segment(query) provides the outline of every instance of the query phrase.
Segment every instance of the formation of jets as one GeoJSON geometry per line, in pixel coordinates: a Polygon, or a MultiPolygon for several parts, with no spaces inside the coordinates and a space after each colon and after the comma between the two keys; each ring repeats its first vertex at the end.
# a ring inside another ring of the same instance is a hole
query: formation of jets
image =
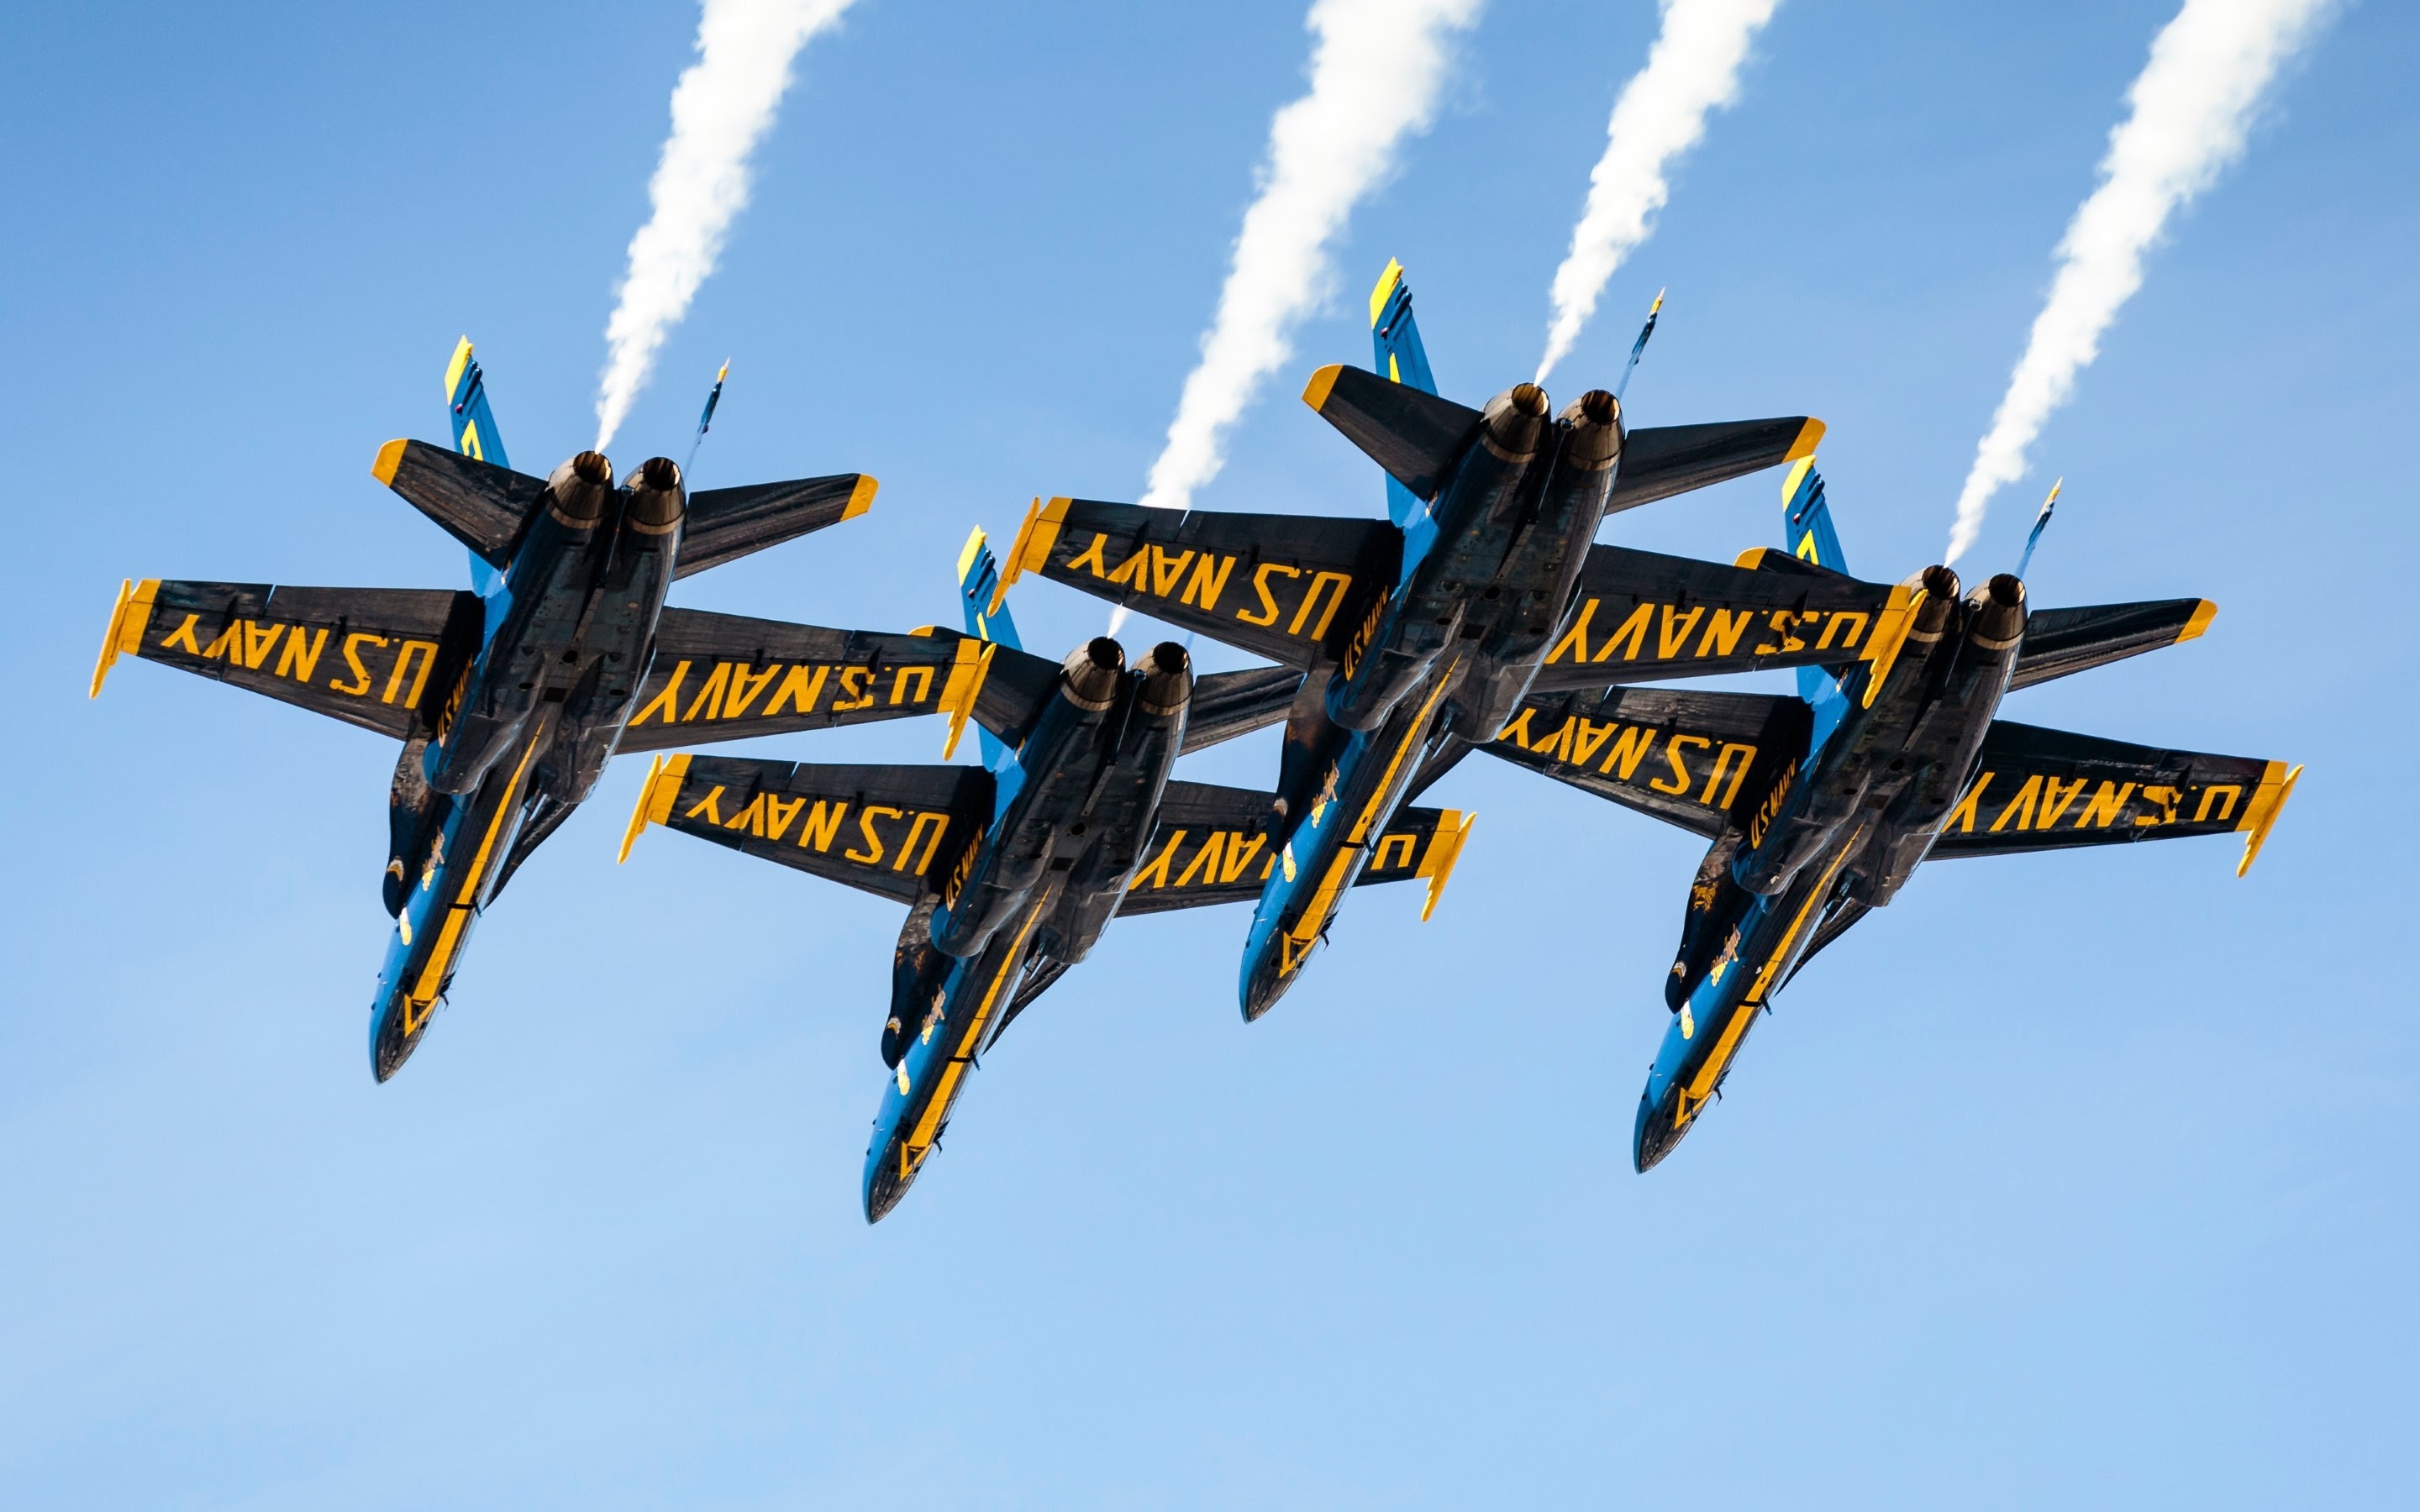
{"type": "Polygon", "coordinates": [[[1433,912],[1472,830],[1470,815],[1415,801],[1477,749],[1705,837],[1665,996],[1672,1016],[1637,1105],[1633,1151],[1641,1172],[1666,1157],[1721,1088],[1760,1010],[1822,948],[1894,895],[1925,859],[2240,832],[2248,869],[2300,776],[2279,762],[2144,747],[1998,718],[2009,691],[2200,636],[2215,609],[2199,598],[2036,609],[2015,574],[1967,590],[1946,565],[1885,584],[1850,576],[1813,457],[1824,426],[1807,416],[1632,429],[1614,393],[1593,389],[1558,412],[1536,384],[1517,383],[1474,409],[1438,395],[1401,268],[1390,262],[1370,300],[1374,368],[1322,367],[1302,397],[1386,474],[1385,520],[1187,511],[1063,498],[1036,502],[1000,557],[978,529],[958,558],[962,630],[848,631],[668,607],[673,580],[866,513],[876,483],[855,473],[689,493],[679,463],[655,456],[626,475],[587,451],[541,478],[511,470],[467,339],[445,375],[453,445],[389,442],[374,475],[470,548],[471,590],[329,589],[145,579],[121,588],[91,687],[125,655],[182,668],[373,730],[397,742],[383,899],[396,922],[370,1011],[370,1066],[383,1082],[412,1054],[451,987],[472,931],[520,866],[588,795],[614,753],[656,752],[620,852],[656,825],[891,899],[905,908],[879,1043],[887,1079],[861,1180],[869,1222],[892,1211],[933,1153],[981,1055],[1122,916],[1250,901],[1237,992],[1247,1021],[1270,1011],[1326,943],[1352,887],[1419,879],[1433,912]],[[1608,516],[1710,484],[1783,466],[1784,544],[1722,564],[1599,543],[1608,516]],[[1026,575],[1052,580],[1265,659],[1265,666],[1197,675],[1186,645],[1093,639],[1057,662],[1023,650],[1005,595],[1026,575]],[[678,748],[927,714],[947,721],[942,764],[823,764],[698,755],[678,748]],[[1266,792],[1174,778],[1183,754],[1281,722],[1281,760],[1266,792]],[[1794,669],[1796,697],[1661,685],[1774,667],[1794,669]],[[971,723],[981,763],[949,761],[971,723]]]}

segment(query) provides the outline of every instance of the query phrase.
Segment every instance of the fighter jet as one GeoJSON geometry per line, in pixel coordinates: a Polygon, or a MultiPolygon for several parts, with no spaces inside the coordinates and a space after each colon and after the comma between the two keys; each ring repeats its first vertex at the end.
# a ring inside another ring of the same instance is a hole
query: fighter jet
{"type": "MultiPolygon", "coordinates": [[[[1807,416],[1626,430],[1614,395],[1590,390],[1552,419],[1544,391],[1519,382],[1475,410],[1437,396],[1400,264],[1389,262],[1369,301],[1378,373],[1331,365],[1313,374],[1303,399],[1388,473],[1388,520],[1172,511],[1064,498],[1036,502],[1008,557],[1001,586],[1032,572],[1304,671],[1302,692],[1289,717],[1279,784],[1278,865],[1261,894],[1238,984],[1245,1018],[1259,1018],[1295,980],[1400,807],[1471,748],[1493,739],[1530,694],[1782,666],[1850,663],[1885,654],[1904,626],[1908,593],[1829,574],[1793,578],[1591,543],[1606,516],[1810,455],[1824,427],[1807,416]]],[[[1679,780],[1718,787],[1742,776],[1718,753],[1711,768],[1678,765],[1679,780]]]]}
{"type": "Polygon", "coordinates": [[[522,862],[590,793],[612,754],[965,708],[980,682],[973,650],[909,636],[859,634],[665,607],[673,580],[866,513],[876,480],[856,473],[687,493],[679,466],[656,456],[621,481],[604,455],[583,450],[542,479],[511,471],[468,338],[454,352],[445,379],[456,448],[396,440],[379,451],[372,473],[470,548],[473,590],[318,588],[148,579],[122,584],[90,688],[94,697],[122,654],[178,667],[357,725],[401,743],[391,785],[383,900],[396,923],[373,999],[369,1032],[371,1069],[382,1083],[410,1057],[448,990],[473,926],[522,862]]]}
{"type": "MultiPolygon", "coordinates": [[[[1022,653],[1012,617],[995,604],[997,567],[978,530],[958,564],[969,636],[957,647],[980,646],[986,677],[970,711],[983,732],[984,765],[823,765],[680,755],[659,760],[631,819],[631,837],[657,824],[892,899],[909,910],[893,954],[892,996],[880,1049],[891,1073],[867,1152],[861,1196],[867,1221],[878,1221],[898,1203],[936,1149],[970,1072],[1017,1014],[1089,952],[1112,918],[1252,899],[1274,868],[1273,795],[1170,779],[1178,755],[1277,721],[1293,702],[1301,674],[1283,667],[1195,676],[1184,647],[1165,641],[1130,667],[1117,640],[1095,637],[1059,663],[1022,653]]],[[[1450,875],[1467,822],[1455,811],[1402,808],[1373,838],[1361,883],[1426,879],[1431,910],[1450,875]]]]}
{"type": "MultiPolygon", "coordinates": [[[[2032,611],[2022,580],[2002,573],[1965,594],[1955,573],[1936,564],[1908,580],[1915,609],[1897,653],[1847,670],[1801,669],[1799,696],[1635,687],[1530,698],[1487,750],[1700,835],[1712,842],[1689,892],[1681,944],[1664,988],[1672,1016],[1635,1118],[1634,1164],[1642,1173],[1669,1153],[1722,1086],[1760,1010],[1812,956],[1871,910],[1887,904],[1924,860],[2226,833],[2244,836],[2240,876],[2258,854],[2303,770],[2274,761],[2165,749],[1997,718],[2005,693],[2200,636],[2216,606],[2195,598],[2032,611]],[[1738,773],[1728,784],[1681,781],[1683,748],[1721,752],[1738,773]]],[[[1750,550],[1740,563],[1783,580],[1834,580],[1843,563],[1821,479],[1808,457],[1783,483],[1788,551],[1750,550]]]]}

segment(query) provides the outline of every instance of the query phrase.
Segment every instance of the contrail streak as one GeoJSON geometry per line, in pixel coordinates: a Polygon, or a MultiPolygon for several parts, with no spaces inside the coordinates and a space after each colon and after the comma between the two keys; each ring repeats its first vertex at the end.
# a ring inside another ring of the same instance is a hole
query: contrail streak
{"type": "Polygon", "coordinates": [[[1246,212],[1212,328],[1202,339],[1201,360],[1187,380],[1142,503],[1179,509],[1223,468],[1225,432],[1240,415],[1261,380],[1289,359],[1293,328],[1323,294],[1329,278],[1328,247],[1357,204],[1389,175],[1404,137],[1427,129],[1448,65],[1451,34],[1473,23],[1483,0],[1315,0],[1305,22],[1314,38],[1308,91],[1275,113],[1256,199],[1246,212]]]}
{"type": "Polygon", "coordinates": [[[649,187],[652,213],[628,244],[628,263],[607,330],[609,359],[599,380],[597,451],[606,448],[648,378],[664,340],[714,268],[734,218],[746,205],[750,190],[749,157],[774,121],[798,51],[809,39],[835,25],[852,0],[705,0],[695,45],[699,58],[681,74],[671,100],[672,128],[649,187]]]}
{"type": "Polygon", "coordinates": [[[2147,66],[2128,90],[2129,115],[2112,131],[2098,186],[2078,208],[2056,251],[2058,265],[2051,290],[1959,496],[1946,559],[1953,563],[1977,541],[1992,494],[2027,471],[2026,453],[2053,412],[2069,398],[2079,371],[2096,358],[2102,335],[2143,280],[2143,259],[2174,213],[2207,189],[2242,152],[2262,96],[2283,63],[2309,39],[2333,0],[2189,0],[2153,41],[2147,66]]]}
{"type": "Polygon", "coordinates": [[[1661,28],[1644,67],[1624,85],[1609,118],[1607,146],[1592,171],[1585,208],[1550,288],[1554,311],[1536,379],[1541,385],[1571,348],[1594,310],[1607,280],[1626,257],[1652,233],[1652,219],[1669,198],[1668,169],[1702,138],[1709,112],[1728,105],[1737,97],[1738,74],[1755,37],[1776,9],[1778,0],[1664,0],[1661,28]]]}

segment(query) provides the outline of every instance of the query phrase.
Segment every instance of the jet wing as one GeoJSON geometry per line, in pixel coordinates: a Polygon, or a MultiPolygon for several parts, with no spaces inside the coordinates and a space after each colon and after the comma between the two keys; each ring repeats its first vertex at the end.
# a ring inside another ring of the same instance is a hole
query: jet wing
{"type": "Polygon", "coordinates": [[[2216,605],[2205,599],[2186,599],[2034,610],[2029,614],[2011,681],[2011,691],[2198,637],[2215,616],[2216,605]]]}
{"type": "Polygon", "coordinates": [[[905,903],[937,892],[991,818],[994,778],[981,766],[840,765],[684,755],[658,759],[644,785],[622,845],[622,858],[648,824],[661,825],[905,903]]]}
{"type": "Polygon", "coordinates": [[[1202,675],[1195,680],[1181,753],[1188,753],[1284,721],[1300,687],[1304,673],[1289,667],[1261,667],[1202,675]]]}
{"type": "Polygon", "coordinates": [[[950,714],[959,728],[970,715],[985,724],[1028,720],[1054,684],[1057,666],[1038,657],[943,631],[893,633],[840,630],[668,607],[659,622],[654,656],[618,749],[634,752],[929,714],[950,714]]]}
{"type": "Polygon", "coordinates": [[[1323,517],[1175,511],[1064,498],[1036,503],[1005,560],[1001,592],[1028,571],[1299,670],[1306,670],[1352,633],[1372,599],[1395,586],[1402,534],[1388,522],[1323,517]]]}
{"type": "Polygon", "coordinates": [[[400,739],[433,733],[447,697],[481,642],[483,610],[475,594],[458,591],[328,588],[149,579],[122,586],[90,688],[95,697],[119,655],[134,656],[216,679],[400,739]]]}
{"type": "Polygon", "coordinates": [[[1909,591],[1826,572],[1764,571],[1606,545],[1594,545],[1583,568],[1574,611],[1532,687],[1541,692],[1804,665],[1839,665],[1868,658],[1896,641],[1911,597],[1909,591]]]}
{"type": "Polygon", "coordinates": [[[869,510],[878,485],[871,475],[845,474],[706,490],[690,495],[675,577],[685,577],[859,516],[869,510]]]}
{"type": "MultiPolygon", "coordinates": [[[[1173,779],[1167,784],[1156,827],[1119,914],[1125,916],[1257,899],[1275,861],[1278,846],[1272,794],[1173,779]]],[[[1430,906],[1443,887],[1468,830],[1471,816],[1459,811],[1404,806],[1382,837],[1359,881],[1368,884],[1420,878],[1430,880],[1430,906]]]]}
{"type": "Polygon", "coordinates": [[[2165,749],[1996,719],[1984,738],[1974,777],[1931,854],[1936,858],[2009,854],[2077,846],[2238,832],[2246,837],[2239,875],[2248,869],[2299,779],[2302,767],[2259,759],[2165,749]]]}
{"type": "Polygon", "coordinates": [[[1575,693],[1532,696],[1486,749],[1489,753],[1711,839],[1762,800],[1781,769],[1805,755],[1809,716],[1803,702],[1783,696],[1652,687],[1617,687],[1600,694],[1575,693]]]}

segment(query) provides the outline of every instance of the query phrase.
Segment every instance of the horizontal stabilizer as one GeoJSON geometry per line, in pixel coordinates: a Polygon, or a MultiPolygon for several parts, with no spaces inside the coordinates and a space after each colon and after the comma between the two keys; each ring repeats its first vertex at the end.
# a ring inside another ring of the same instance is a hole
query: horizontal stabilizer
{"type": "Polygon", "coordinates": [[[958,861],[990,821],[994,789],[993,774],[980,767],[961,765],[838,765],[682,754],[658,759],[644,784],[622,847],[623,857],[647,825],[661,825],[907,904],[939,892],[958,861]]]}
{"type": "Polygon", "coordinates": [[[1607,514],[1614,513],[1811,455],[1825,432],[1823,421],[1798,416],[1738,422],[1635,428],[1627,432],[1607,514]]]}
{"type": "Polygon", "coordinates": [[[1291,668],[1264,667],[1205,674],[1195,679],[1181,753],[1189,753],[1284,721],[1302,682],[1303,672],[1291,668]]]}
{"type": "Polygon", "coordinates": [[[1481,424],[1481,413],[1413,386],[1356,367],[1333,364],[1315,371],[1303,393],[1303,401],[1420,500],[1434,500],[1444,475],[1481,424]]]}
{"type": "Polygon", "coordinates": [[[2299,778],[2302,767],[2260,759],[2167,749],[1996,719],[1982,743],[1973,778],[1931,854],[1936,858],[2005,854],[2210,834],[2243,833],[2246,845],[2238,874],[2248,869],[2299,778]]]}
{"type": "Polygon", "coordinates": [[[1001,646],[985,657],[985,643],[952,632],[899,633],[841,630],[669,607],[659,621],[655,653],[618,749],[634,752],[924,715],[969,712],[979,721],[1029,718],[1054,684],[1057,665],[1001,646]]]}
{"type": "Polygon", "coordinates": [[[675,576],[679,579],[861,515],[869,509],[879,485],[872,476],[845,474],[706,490],[690,494],[675,576]]]}
{"type": "Polygon", "coordinates": [[[372,466],[374,475],[493,566],[506,566],[545,487],[545,481],[427,442],[402,440],[387,442],[372,466]]]}
{"type": "Polygon", "coordinates": [[[1030,572],[1301,671],[1332,655],[1358,625],[1372,602],[1393,589],[1403,534],[1388,522],[1326,517],[1164,510],[1138,505],[1061,498],[1035,503],[1001,565],[1001,591],[1030,572]]]}
{"type": "MultiPolygon", "coordinates": [[[[1119,912],[1133,915],[1257,899],[1280,849],[1273,794],[1171,779],[1167,785],[1154,832],[1119,912]]],[[[1405,806],[1399,810],[1358,880],[1362,885],[1425,878],[1437,892],[1452,868],[1470,817],[1459,811],[1405,806]]]]}
{"type": "Polygon", "coordinates": [[[1600,689],[1609,685],[1730,673],[1776,667],[1847,665],[1875,656],[1903,625],[1910,591],[1810,568],[1805,572],[1731,565],[1599,544],[1591,547],[1578,583],[1576,606],[1533,685],[1534,690],[1600,689]]]}
{"type": "Polygon", "coordinates": [[[2183,599],[2036,610],[2029,615],[2010,684],[2011,689],[2024,687],[2197,638],[2216,615],[2216,605],[2204,599],[2183,599]]]}
{"type": "Polygon", "coordinates": [[[458,678],[479,648],[483,624],[481,603],[472,593],[447,590],[344,589],[148,579],[122,586],[92,684],[94,696],[119,655],[134,656],[225,682],[399,739],[432,734],[458,678]]]}
{"type": "Polygon", "coordinates": [[[1806,705],[1797,699],[1769,695],[1652,687],[1616,687],[1600,696],[1575,693],[1530,698],[1487,749],[1488,753],[1711,839],[1763,799],[1781,769],[1804,758],[1810,721],[1806,705]]]}

